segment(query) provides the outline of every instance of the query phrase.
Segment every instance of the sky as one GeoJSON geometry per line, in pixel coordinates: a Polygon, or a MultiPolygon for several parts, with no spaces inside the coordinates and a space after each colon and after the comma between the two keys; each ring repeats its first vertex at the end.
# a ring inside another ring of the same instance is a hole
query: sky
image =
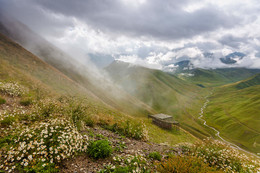
{"type": "Polygon", "coordinates": [[[193,63],[195,67],[208,68],[237,67],[260,68],[260,0],[196,0],[98,0],[0,0],[0,10],[14,17],[31,28],[34,31],[53,44],[84,63],[87,63],[89,59],[104,66],[114,60],[119,60],[136,64],[151,68],[166,70],[175,67],[174,63],[184,60],[189,60],[193,63]],[[219,59],[233,52],[243,52],[246,56],[241,59],[236,58],[237,62],[234,64],[224,64],[219,59]],[[211,56],[206,56],[206,53],[212,53],[211,56]]]}

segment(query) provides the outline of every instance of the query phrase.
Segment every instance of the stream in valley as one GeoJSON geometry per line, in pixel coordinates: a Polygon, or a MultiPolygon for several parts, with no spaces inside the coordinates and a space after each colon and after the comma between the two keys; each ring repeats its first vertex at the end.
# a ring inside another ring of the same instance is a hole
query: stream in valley
{"type": "Polygon", "coordinates": [[[206,120],[204,119],[203,118],[204,114],[204,110],[207,106],[210,101],[209,100],[209,96],[212,95],[213,92],[212,92],[204,98],[206,98],[206,100],[201,108],[201,112],[198,114],[201,115],[197,118],[202,121],[203,121],[203,125],[211,129],[215,132],[215,136],[216,136],[224,142],[228,144],[232,147],[247,153],[255,156],[259,158],[260,158],[259,156],[255,154],[245,150],[236,145],[236,144],[229,142],[221,137],[220,134],[220,132],[216,129],[213,127],[208,125],[206,120]]]}

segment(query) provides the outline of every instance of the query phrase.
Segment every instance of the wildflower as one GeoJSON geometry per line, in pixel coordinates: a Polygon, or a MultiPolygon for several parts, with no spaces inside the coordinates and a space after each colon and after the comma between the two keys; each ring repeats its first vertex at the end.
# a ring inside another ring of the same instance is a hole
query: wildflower
{"type": "Polygon", "coordinates": [[[31,162],[32,159],[32,155],[29,155],[28,158],[31,162]]]}

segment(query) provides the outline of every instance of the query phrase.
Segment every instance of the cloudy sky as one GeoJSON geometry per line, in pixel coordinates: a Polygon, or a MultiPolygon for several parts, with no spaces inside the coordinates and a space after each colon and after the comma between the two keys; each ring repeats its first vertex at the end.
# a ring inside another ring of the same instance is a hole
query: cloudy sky
{"type": "Polygon", "coordinates": [[[260,0],[219,0],[215,1],[209,0],[123,0],[25,0],[0,0],[0,10],[16,18],[28,26],[34,31],[69,54],[80,59],[91,59],[96,62],[105,62],[100,64],[105,65],[114,59],[120,60],[158,69],[167,69],[174,66],[173,63],[183,60],[191,60],[196,67],[212,68],[232,66],[239,67],[260,68],[260,0]],[[241,52],[247,55],[242,59],[238,59],[236,64],[228,65],[221,62],[219,59],[233,52],[241,52]],[[213,53],[213,56],[205,56],[205,53],[213,53]]]}

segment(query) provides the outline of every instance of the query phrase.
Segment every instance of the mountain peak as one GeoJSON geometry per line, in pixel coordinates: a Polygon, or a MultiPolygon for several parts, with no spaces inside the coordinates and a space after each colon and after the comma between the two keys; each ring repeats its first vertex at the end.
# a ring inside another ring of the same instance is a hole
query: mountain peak
{"type": "Polygon", "coordinates": [[[233,64],[238,63],[236,62],[242,59],[246,56],[244,53],[238,52],[234,52],[232,53],[231,53],[227,55],[224,57],[220,58],[221,62],[225,64],[233,64]]]}

